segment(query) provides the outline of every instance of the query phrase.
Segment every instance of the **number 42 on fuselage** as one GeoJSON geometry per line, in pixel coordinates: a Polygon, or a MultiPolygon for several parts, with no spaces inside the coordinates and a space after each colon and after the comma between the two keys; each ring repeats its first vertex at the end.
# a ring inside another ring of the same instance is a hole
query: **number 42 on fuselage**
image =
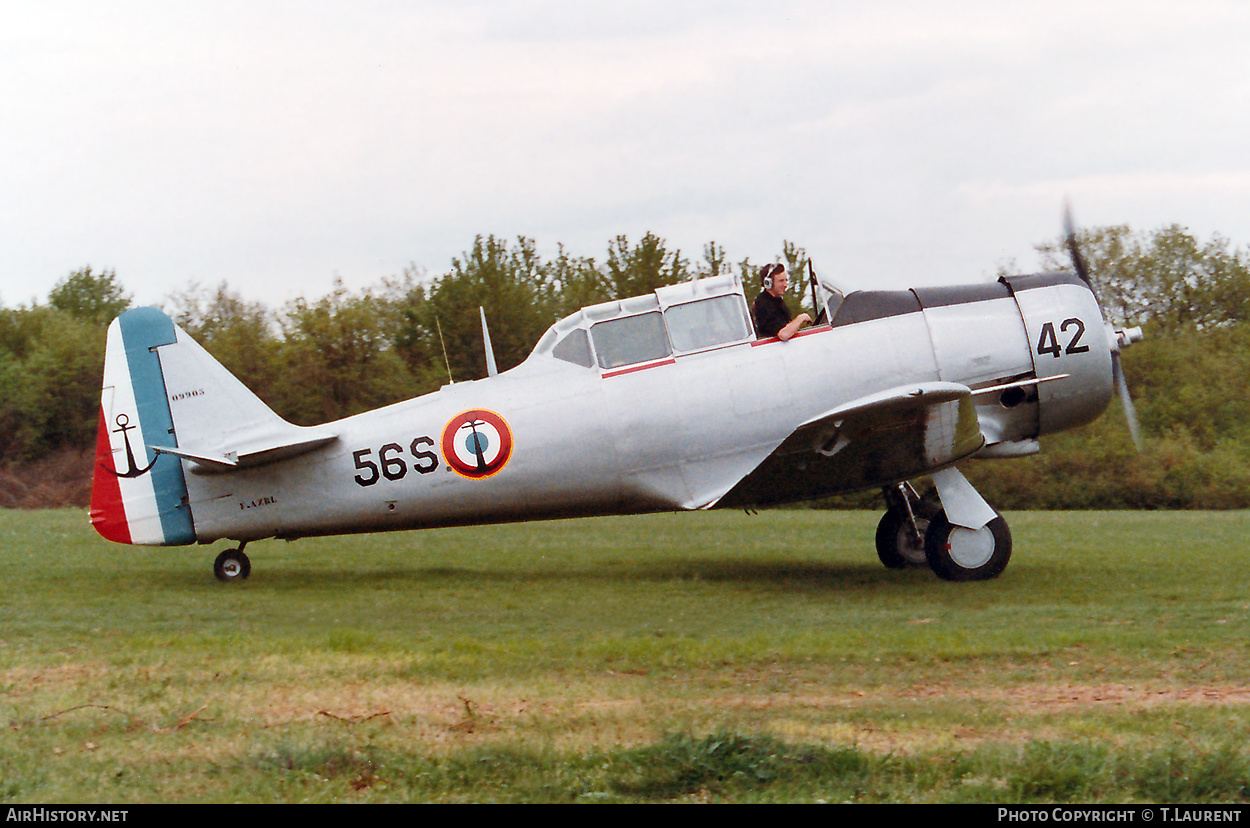
{"type": "Polygon", "coordinates": [[[298,427],[281,419],[158,309],[144,307],[121,314],[108,331],[90,522],[109,541],[155,545],[238,541],[216,558],[215,573],[224,580],[247,577],[251,565],[241,547],[254,540],[613,514],[753,507],[870,488],[884,489],[888,508],[876,532],[879,557],[888,567],[927,566],[945,580],[978,580],[998,576],[1012,554],[1009,528],[955,467],[966,458],[1016,458],[1037,452],[1039,436],[1087,423],[1101,415],[1113,393],[1118,349],[1141,334],[1108,326],[1084,274],[1058,272],[956,287],[842,293],[811,278],[820,319],[788,341],[755,338],[744,288],[737,276],[720,276],[660,288],[651,294],[587,307],[553,325],[521,365],[481,380],[449,384],[434,393],[320,426],[298,427]],[[931,477],[938,499],[920,498],[907,480],[931,477]]]}

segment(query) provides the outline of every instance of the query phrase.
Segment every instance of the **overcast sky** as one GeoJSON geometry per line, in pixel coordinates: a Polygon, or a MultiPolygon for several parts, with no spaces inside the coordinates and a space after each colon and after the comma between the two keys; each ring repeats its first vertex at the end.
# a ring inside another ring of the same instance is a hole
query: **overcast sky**
{"type": "Polygon", "coordinates": [[[73,2],[0,0],[0,298],[7,307],[45,299],[53,284],[81,266],[114,270],[139,304],[157,303],[194,282],[210,287],[224,281],[246,298],[274,305],[330,292],[336,277],[356,290],[415,265],[436,276],[480,234],[532,237],[548,256],[560,242],[573,254],[602,258],[612,237],[653,231],[696,260],[708,240],[722,244],[731,259],[773,260],[786,239],[805,247],[823,273],[860,288],[980,281],[1007,260],[1036,266],[1033,245],[1058,235],[1066,196],[1079,223],[1153,229],[1175,221],[1206,238],[1217,231],[1241,248],[1250,239],[1250,4],[1241,0],[1057,0],[1053,2],[774,0],[754,3],[712,0],[375,2],[73,2]]]}

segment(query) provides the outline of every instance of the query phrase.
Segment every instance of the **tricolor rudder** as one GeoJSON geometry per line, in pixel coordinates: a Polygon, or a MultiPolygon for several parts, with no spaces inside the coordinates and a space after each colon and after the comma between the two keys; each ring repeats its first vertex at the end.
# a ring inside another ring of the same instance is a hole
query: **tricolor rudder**
{"type": "Polygon", "coordinates": [[[154,452],[150,446],[178,446],[157,347],[175,344],[177,331],[169,318],[154,307],[126,311],[111,324],[108,332],[90,515],[91,523],[103,537],[116,542],[149,545],[183,545],[196,541],[181,460],[176,456],[154,452]]]}

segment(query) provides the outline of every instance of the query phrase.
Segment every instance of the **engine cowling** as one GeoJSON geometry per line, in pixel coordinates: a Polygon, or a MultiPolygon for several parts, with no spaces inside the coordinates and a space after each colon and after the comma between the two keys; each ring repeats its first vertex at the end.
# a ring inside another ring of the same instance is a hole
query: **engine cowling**
{"type": "Polygon", "coordinates": [[[1037,389],[1039,411],[1038,434],[1047,434],[1088,424],[1102,414],[1113,396],[1112,350],[1119,347],[1109,335],[1096,299],[1086,284],[1074,273],[1060,272],[1006,278],[1002,281],[1011,289],[1023,321],[1036,377],[1040,380],[1037,389]]]}

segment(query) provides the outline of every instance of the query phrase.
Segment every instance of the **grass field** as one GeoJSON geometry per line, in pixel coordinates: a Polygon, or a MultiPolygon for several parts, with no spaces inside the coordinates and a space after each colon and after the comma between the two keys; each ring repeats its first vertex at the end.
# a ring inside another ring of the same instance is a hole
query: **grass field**
{"type": "Polygon", "coordinates": [[[0,802],[798,801],[917,802],[1250,802],[1250,513],[1019,513],[1007,515],[1015,540],[1014,559],[1001,579],[975,584],[946,584],[925,571],[886,571],[871,548],[876,513],[795,511],[666,515],[252,544],[253,577],[242,584],[220,585],[210,571],[217,547],[150,549],[112,545],[94,536],[82,511],[0,512],[0,724],[0,802]]]}

